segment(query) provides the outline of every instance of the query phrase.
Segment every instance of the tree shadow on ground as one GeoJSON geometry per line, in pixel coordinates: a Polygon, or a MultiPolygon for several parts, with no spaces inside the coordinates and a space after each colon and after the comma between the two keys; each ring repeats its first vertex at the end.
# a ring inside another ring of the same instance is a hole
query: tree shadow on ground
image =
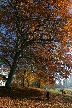
{"type": "Polygon", "coordinates": [[[50,93],[50,100],[49,101],[47,100],[45,95],[45,91],[37,89],[38,88],[26,88],[28,87],[20,88],[13,88],[10,90],[9,90],[4,87],[0,87],[0,96],[1,98],[4,97],[2,98],[6,97],[4,98],[9,97],[13,99],[18,99],[19,100],[24,99],[38,101],[43,101],[47,102],[45,101],[50,102],[48,101],[55,103],[56,101],[62,103],[72,103],[72,97],[67,96],[65,95],[53,93],[50,93]]]}
{"type": "Polygon", "coordinates": [[[13,99],[22,99],[26,98],[26,99],[39,100],[43,100],[42,95],[43,97],[43,92],[42,92],[39,90],[31,88],[25,88],[27,87],[21,88],[13,88],[10,90],[9,90],[4,87],[0,87],[0,97],[9,97],[13,99]]]}

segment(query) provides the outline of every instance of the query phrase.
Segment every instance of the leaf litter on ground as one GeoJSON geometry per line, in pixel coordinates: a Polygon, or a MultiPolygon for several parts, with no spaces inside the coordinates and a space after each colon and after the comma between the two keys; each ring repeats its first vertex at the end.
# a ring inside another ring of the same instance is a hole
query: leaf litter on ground
{"type": "Polygon", "coordinates": [[[12,90],[8,90],[4,87],[0,87],[0,108],[72,108],[72,97],[70,96],[59,94],[54,93],[50,92],[50,99],[49,101],[47,100],[45,94],[46,96],[45,90],[36,88],[29,88],[25,87],[23,88],[19,87],[21,88],[13,88],[12,90]]]}

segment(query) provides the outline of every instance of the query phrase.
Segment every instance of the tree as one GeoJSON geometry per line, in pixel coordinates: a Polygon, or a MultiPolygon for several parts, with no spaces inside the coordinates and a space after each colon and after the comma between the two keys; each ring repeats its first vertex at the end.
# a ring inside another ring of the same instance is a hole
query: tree
{"type": "Polygon", "coordinates": [[[65,66],[66,66],[71,69],[71,61],[68,59],[72,56],[67,56],[66,53],[66,49],[69,53],[70,48],[68,51],[67,49],[67,44],[71,44],[69,40],[67,28],[66,30],[65,25],[68,21],[68,15],[67,13],[68,9],[66,5],[67,5],[68,2],[70,6],[70,4],[69,1],[63,0],[64,1],[57,0],[59,1],[51,0],[50,1],[42,0],[32,2],[29,0],[9,0],[7,1],[2,1],[1,4],[0,12],[2,15],[0,25],[1,23],[1,28],[0,26],[1,32],[1,55],[1,59],[5,62],[10,66],[10,71],[6,85],[7,88],[10,87],[12,80],[13,75],[18,69],[18,65],[20,69],[20,65],[24,64],[28,66],[31,70],[35,70],[34,67],[39,69],[45,72],[47,71],[49,73],[47,74],[53,77],[51,78],[54,78],[58,72],[63,76],[63,73],[65,73],[67,78],[67,74],[68,76],[70,72],[66,71],[65,66]]]}
{"type": "Polygon", "coordinates": [[[31,81],[33,76],[31,76],[31,72],[29,70],[24,67],[24,69],[20,70],[19,69],[16,73],[17,82],[22,81],[20,82],[23,87],[27,85],[29,86],[30,81],[31,81]],[[26,83],[26,84],[25,85],[25,83],[26,83]]]}

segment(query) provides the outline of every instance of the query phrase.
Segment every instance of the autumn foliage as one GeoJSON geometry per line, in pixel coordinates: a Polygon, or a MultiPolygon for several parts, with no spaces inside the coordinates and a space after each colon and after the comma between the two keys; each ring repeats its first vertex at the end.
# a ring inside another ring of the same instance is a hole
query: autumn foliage
{"type": "Polygon", "coordinates": [[[49,0],[51,1],[45,0],[38,0],[40,1],[34,0],[11,0],[7,2],[1,1],[1,5],[0,12],[2,16],[0,19],[0,23],[1,25],[0,29],[1,29],[0,35],[1,43],[1,53],[0,57],[4,62],[5,63],[10,66],[10,71],[8,79],[6,83],[6,86],[10,86],[12,79],[13,74],[20,69],[25,66],[29,68],[31,71],[39,73],[38,69],[39,71],[40,69],[40,75],[44,73],[45,75],[46,73],[46,80],[48,77],[50,81],[54,83],[54,78],[56,78],[58,74],[63,77],[67,78],[69,75],[71,71],[72,65],[72,40],[72,28],[71,26],[72,22],[70,10],[72,3],[68,0],[49,0]]]}

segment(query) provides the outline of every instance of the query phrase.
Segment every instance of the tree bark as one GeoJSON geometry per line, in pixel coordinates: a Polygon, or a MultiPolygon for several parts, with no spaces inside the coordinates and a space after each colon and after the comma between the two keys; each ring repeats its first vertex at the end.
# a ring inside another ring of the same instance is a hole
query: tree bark
{"type": "Polygon", "coordinates": [[[28,86],[29,88],[29,81],[27,79],[28,86]]]}
{"type": "Polygon", "coordinates": [[[12,84],[12,79],[15,72],[16,67],[15,69],[16,66],[13,66],[12,68],[11,66],[10,72],[8,76],[8,78],[5,85],[6,88],[10,88],[12,84]]]}
{"type": "Polygon", "coordinates": [[[19,57],[19,53],[16,53],[15,55],[13,64],[11,68],[10,67],[10,72],[8,76],[8,78],[5,85],[6,88],[11,88],[13,76],[16,70],[18,58],[19,57]]]}
{"type": "Polygon", "coordinates": [[[25,78],[24,80],[24,74],[23,77],[23,88],[25,86],[24,82],[25,78]]]}
{"type": "Polygon", "coordinates": [[[40,88],[40,80],[38,80],[38,88],[40,88]]]}
{"type": "Polygon", "coordinates": [[[25,85],[25,76],[26,70],[24,70],[23,77],[23,88],[25,85]]]}

